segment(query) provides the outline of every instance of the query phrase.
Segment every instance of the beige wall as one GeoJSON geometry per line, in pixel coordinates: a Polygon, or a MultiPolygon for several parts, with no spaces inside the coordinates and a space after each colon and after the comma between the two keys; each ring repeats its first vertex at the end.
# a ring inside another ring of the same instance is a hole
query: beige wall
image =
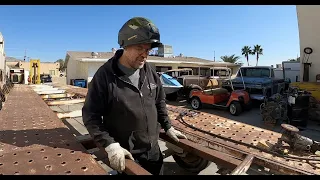
{"type": "MultiPolygon", "coordinates": [[[[315,82],[316,80],[316,75],[320,73],[320,6],[318,5],[298,5],[296,6],[297,10],[298,24],[299,28],[300,50],[300,61],[302,61],[304,56],[304,52],[303,51],[305,47],[309,47],[313,49],[313,53],[311,54],[310,54],[308,62],[312,63],[311,67],[309,67],[309,82],[315,82]]],[[[301,64],[300,71],[300,79],[302,82],[303,78],[303,64],[301,64]]]]}
{"type": "MultiPolygon", "coordinates": [[[[59,68],[59,63],[55,63],[41,62],[40,60],[40,69],[41,75],[42,73],[49,74],[54,77],[56,77],[60,75],[59,68]]],[[[30,62],[21,62],[20,60],[19,64],[19,68],[23,68],[28,71],[30,71],[30,62]]],[[[17,64],[19,62],[8,62],[6,63],[8,66],[12,66],[17,64]]]]}

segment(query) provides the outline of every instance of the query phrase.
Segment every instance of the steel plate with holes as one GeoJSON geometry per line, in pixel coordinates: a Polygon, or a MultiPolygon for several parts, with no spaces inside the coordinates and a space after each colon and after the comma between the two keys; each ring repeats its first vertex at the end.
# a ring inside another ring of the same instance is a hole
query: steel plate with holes
{"type": "Polygon", "coordinates": [[[34,91],[29,87],[25,85],[16,85],[9,94],[6,104],[0,112],[0,144],[0,174],[77,174],[81,175],[92,174],[107,174],[107,172],[88,154],[83,146],[77,142],[75,138],[67,127],[60,121],[56,115],[34,91]]]}
{"type": "MultiPolygon", "coordinates": [[[[179,113],[184,111],[188,111],[188,109],[167,105],[169,110],[169,115],[174,127],[186,133],[188,138],[198,143],[204,144],[211,148],[235,155],[241,158],[243,154],[239,152],[250,153],[256,156],[269,161],[269,166],[275,166],[276,163],[280,166],[287,167],[293,171],[295,169],[298,171],[313,174],[320,174],[320,167],[319,161],[308,162],[299,160],[290,160],[279,157],[242,145],[211,136],[191,128],[187,127],[177,120],[175,120],[179,113]],[[201,143],[205,138],[207,141],[201,143]]],[[[193,116],[184,116],[183,119],[189,124],[206,131],[226,138],[235,140],[253,145],[257,145],[258,141],[266,141],[272,144],[276,143],[282,134],[271,131],[246,124],[235,121],[211,114],[198,111],[193,111],[198,113],[193,116]]]]}

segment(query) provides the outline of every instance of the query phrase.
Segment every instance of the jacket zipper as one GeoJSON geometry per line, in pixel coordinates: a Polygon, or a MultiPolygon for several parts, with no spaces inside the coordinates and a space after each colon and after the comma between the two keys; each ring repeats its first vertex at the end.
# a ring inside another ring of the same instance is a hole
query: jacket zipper
{"type": "MultiPolygon", "coordinates": [[[[141,86],[141,89],[139,89],[130,82],[124,80],[115,75],[118,79],[130,85],[131,85],[139,91],[139,95],[141,100],[142,107],[144,112],[146,124],[147,133],[149,134],[148,123],[148,119],[146,113],[145,107],[144,106],[143,95],[141,91],[142,88],[146,80],[146,75],[144,78],[143,82],[141,86]]],[[[153,144],[152,143],[149,136],[147,136],[150,143],[151,143],[151,148],[153,144]]]]}

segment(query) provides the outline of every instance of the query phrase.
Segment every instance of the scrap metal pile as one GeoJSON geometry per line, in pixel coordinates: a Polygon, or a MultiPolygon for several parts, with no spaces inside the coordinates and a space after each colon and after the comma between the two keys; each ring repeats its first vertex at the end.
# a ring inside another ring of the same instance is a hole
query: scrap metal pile
{"type": "Polygon", "coordinates": [[[312,120],[311,115],[312,111],[317,108],[317,102],[313,96],[309,92],[301,90],[295,87],[290,87],[284,94],[280,95],[281,94],[276,94],[265,100],[260,106],[260,111],[262,119],[265,124],[271,125],[275,125],[280,123],[284,123],[293,124],[299,126],[306,126],[308,119],[312,120]]]}

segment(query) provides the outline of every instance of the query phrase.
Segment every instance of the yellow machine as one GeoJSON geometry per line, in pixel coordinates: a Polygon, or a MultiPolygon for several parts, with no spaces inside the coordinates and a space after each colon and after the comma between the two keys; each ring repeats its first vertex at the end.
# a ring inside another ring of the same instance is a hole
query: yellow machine
{"type": "Polygon", "coordinates": [[[40,74],[40,60],[38,59],[30,59],[30,76],[29,74],[30,79],[30,83],[33,84],[39,84],[41,83],[40,74]]]}

